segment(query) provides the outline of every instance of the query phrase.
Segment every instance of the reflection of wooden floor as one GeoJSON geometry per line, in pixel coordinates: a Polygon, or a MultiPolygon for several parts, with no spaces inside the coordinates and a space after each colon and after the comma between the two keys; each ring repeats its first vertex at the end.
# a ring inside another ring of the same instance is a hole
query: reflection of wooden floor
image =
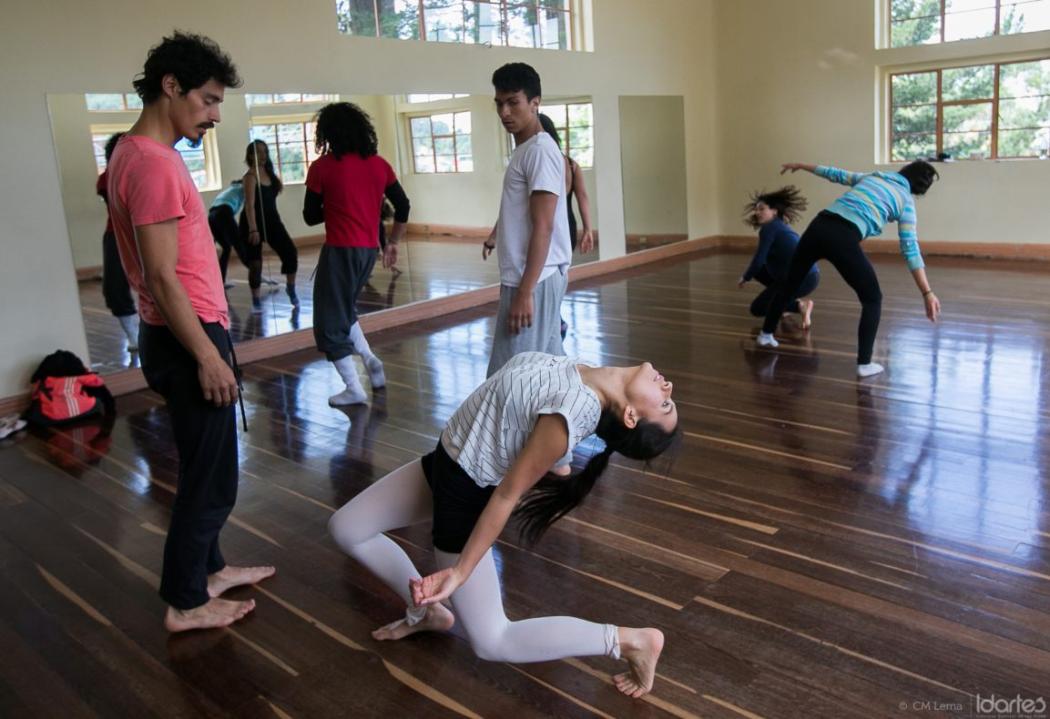
{"type": "MultiPolygon", "coordinates": [[[[243,435],[239,502],[222,540],[228,559],[278,565],[278,577],[235,594],[258,600],[256,615],[233,629],[165,639],[156,589],[176,463],[165,412],[151,392],[123,396],[111,441],[87,444],[84,430],[58,430],[0,450],[0,715],[391,717],[825,717],[970,716],[975,697],[1050,697],[1050,455],[1046,275],[994,262],[932,260],[929,274],[945,305],[945,322],[932,328],[899,259],[876,259],[886,298],[876,358],[888,361],[889,373],[858,384],[852,376],[858,303],[832,271],[824,272],[811,335],[791,334],[778,351],[758,351],[751,342],[758,322],[746,315],[754,291],[734,288],[746,256],[714,255],[592,282],[571,292],[563,309],[572,328],[566,349],[591,361],[627,364],[649,359],[674,382],[685,437],[673,461],[657,460],[649,472],[618,455],[592,495],[530,552],[508,531],[498,549],[508,615],[573,614],[600,621],[661,627],[668,639],[654,694],[646,703],[622,698],[607,682],[612,660],[592,658],[516,666],[477,660],[465,643],[449,636],[421,636],[399,643],[376,643],[368,632],[402,612],[393,596],[336,549],[325,530],[332,511],[390,470],[432,448],[444,420],[484,376],[491,330],[491,306],[370,338],[385,362],[390,386],[368,406],[340,412],[324,404],[339,384],[329,365],[309,351],[247,367],[248,434],[243,435]]],[[[395,533],[423,571],[432,569],[427,525],[395,533]]]]}
{"type": "MultiPolygon", "coordinates": [[[[417,301],[447,296],[498,282],[498,267],[495,257],[481,261],[480,238],[421,238],[406,241],[397,267],[403,271],[396,277],[378,263],[359,300],[359,309],[362,314],[417,301]]],[[[284,277],[279,274],[280,262],[273,254],[265,256],[264,274],[278,281],[278,285],[264,287],[264,312],[252,314],[246,269],[232,256],[228,279],[237,284],[227,292],[231,313],[231,333],[235,342],[286,333],[292,330],[313,327],[312,277],[320,251],[319,245],[300,249],[297,287],[302,307],[295,313],[284,290],[284,277]]],[[[100,280],[79,283],[81,303],[86,331],[91,365],[95,371],[106,372],[137,366],[138,356],[127,352],[123,333],[117,321],[104,306],[100,280]]],[[[574,262],[590,261],[598,258],[595,252],[590,255],[576,255],[574,262]]]]}

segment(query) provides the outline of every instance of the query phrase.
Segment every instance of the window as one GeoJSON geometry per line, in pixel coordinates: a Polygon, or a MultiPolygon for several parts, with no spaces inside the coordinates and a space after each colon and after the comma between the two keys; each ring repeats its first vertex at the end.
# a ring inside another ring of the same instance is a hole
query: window
{"type": "Polygon", "coordinates": [[[88,112],[119,112],[143,109],[142,101],[135,93],[116,93],[112,94],[94,93],[87,93],[85,97],[88,112]]]}
{"type": "MultiPolygon", "coordinates": [[[[219,188],[219,171],[211,159],[215,154],[214,135],[207,133],[204,142],[195,148],[184,138],[175,145],[175,149],[179,152],[190,173],[195,185],[200,192],[219,188]]],[[[97,171],[100,175],[106,169],[105,145],[114,132],[125,132],[129,127],[109,128],[105,126],[96,126],[91,128],[92,143],[97,171]]]]}
{"type": "Polygon", "coordinates": [[[315,145],[314,131],[315,126],[312,120],[305,120],[294,121],[253,123],[250,132],[250,140],[260,139],[267,143],[271,159],[283,183],[304,183],[308,167],[318,156],[315,145]]]}
{"type": "Polygon", "coordinates": [[[301,104],[315,102],[329,102],[338,101],[339,95],[321,94],[291,93],[279,94],[275,93],[273,94],[246,94],[246,103],[248,107],[260,105],[301,104]]]}
{"type": "Polygon", "coordinates": [[[1045,157],[1050,153],[1050,59],[979,65],[891,75],[891,161],[909,160],[945,152],[958,159],[979,159],[1045,157]]]}
{"type": "Polygon", "coordinates": [[[593,168],[594,143],[593,130],[592,103],[571,103],[541,106],[540,111],[551,118],[560,137],[563,152],[577,162],[581,168],[593,168]]]}
{"type": "Polygon", "coordinates": [[[1046,30],[1050,29],[1050,0],[890,0],[890,47],[901,47],[1046,30]]]}
{"type": "Polygon", "coordinates": [[[485,44],[516,47],[573,50],[573,0],[336,0],[337,25],[340,32],[360,36],[473,44],[485,44]]]}
{"type": "Polygon", "coordinates": [[[419,174],[473,172],[473,165],[471,139],[471,112],[452,112],[423,116],[410,117],[409,122],[415,172],[419,174]]]}
{"type": "Polygon", "coordinates": [[[405,96],[408,103],[425,103],[467,97],[467,94],[451,93],[443,93],[421,94],[409,94],[405,96]]]}

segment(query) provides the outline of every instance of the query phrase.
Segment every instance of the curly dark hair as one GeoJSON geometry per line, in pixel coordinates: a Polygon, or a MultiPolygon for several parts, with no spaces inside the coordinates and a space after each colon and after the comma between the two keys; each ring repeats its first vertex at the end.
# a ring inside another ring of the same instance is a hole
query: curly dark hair
{"type": "Polygon", "coordinates": [[[108,139],[104,147],[104,156],[107,164],[108,164],[119,140],[127,133],[123,132],[118,132],[111,135],[108,139]]]}
{"type": "Polygon", "coordinates": [[[534,68],[525,63],[516,62],[506,64],[497,69],[492,76],[492,84],[498,92],[512,92],[523,91],[527,99],[531,100],[542,95],[540,77],[534,68]]]}
{"type": "Polygon", "coordinates": [[[758,191],[751,193],[748,203],[744,206],[743,221],[754,229],[758,229],[761,225],[757,221],[754,214],[757,203],[761,202],[777,212],[777,216],[786,223],[791,224],[798,220],[809,203],[798,188],[792,185],[788,185],[772,192],[758,191]]]}
{"type": "Polygon", "coordinates": [[[916,160],[908,164],[898,172],[909,181],[911,193],[918,196],[924,195],[928,190],[935,180],[939,179],[939,174],[935,168],[928,162],[923,160],[916,160]]]}
{"type": "Polygon", "coordinates": [[[204,36],[176,30],[170,37],[166,37],[149,51],[141,76],[135,79],[132,84],[143,103],[149,105],[162,95],[162,81],[165,76],[171,74],[175,76],[183,94],[200,87],[210,80],[214,80],[228,88],[235,88],[241,86],[241,80],[231,59],[213,40],[204,36]]]}
{"type": "Polygon", "coordinates": [[[314,119],[316,124],[315,137],[315,145],[319,154],[332,153],[336,159],[349,152],[365,158],[377,155],[378,142],[375,130],[369,115],[357,105],[349,102],[338,102],[326,105],[319,110],[314,119]]]}

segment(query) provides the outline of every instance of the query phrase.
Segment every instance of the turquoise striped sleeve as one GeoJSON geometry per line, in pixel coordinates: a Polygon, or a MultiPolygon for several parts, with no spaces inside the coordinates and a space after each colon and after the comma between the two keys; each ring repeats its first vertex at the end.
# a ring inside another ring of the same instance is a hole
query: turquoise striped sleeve
{"type": "Polygon", "coordinates": [[[829,166],[820,165],[815,168],[814,173],[833,182],[849,186],[855,186],[865,176],[864,173],[857,173],[829,166]]]}
{"type": "Polygon", "coordinates": [[[924,263],[919,247],[916,230],[917,222],[914,200],[910,194],[904,196],[904,206],[898,221],[898,230],[901,254],[906,261],[909,270],[914,270],[924,267],[924,263]]]}

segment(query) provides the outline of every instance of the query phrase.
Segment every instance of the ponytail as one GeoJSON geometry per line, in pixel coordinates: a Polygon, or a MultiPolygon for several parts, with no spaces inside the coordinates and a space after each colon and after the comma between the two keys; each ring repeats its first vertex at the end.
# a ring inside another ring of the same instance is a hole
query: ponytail
{"type": "Polygon", "coordinates": [[[615,411],[607,409],[602,411],[595,434],[606,443],[602,451],[592,456],[580,472],[564,478],[548,474],[536,484],[520,502],[514,513],[519,522],[519,535],[524,544],[531,547],[539,540],[550,526],[580,504],[593,488],[597,480],[605,470],[614,451],[632,459],[649,460],[664,452],[677,436],[677,430],[667,433],[654,423],[640,420],[632,430],[623,425],[615,411]]]}

